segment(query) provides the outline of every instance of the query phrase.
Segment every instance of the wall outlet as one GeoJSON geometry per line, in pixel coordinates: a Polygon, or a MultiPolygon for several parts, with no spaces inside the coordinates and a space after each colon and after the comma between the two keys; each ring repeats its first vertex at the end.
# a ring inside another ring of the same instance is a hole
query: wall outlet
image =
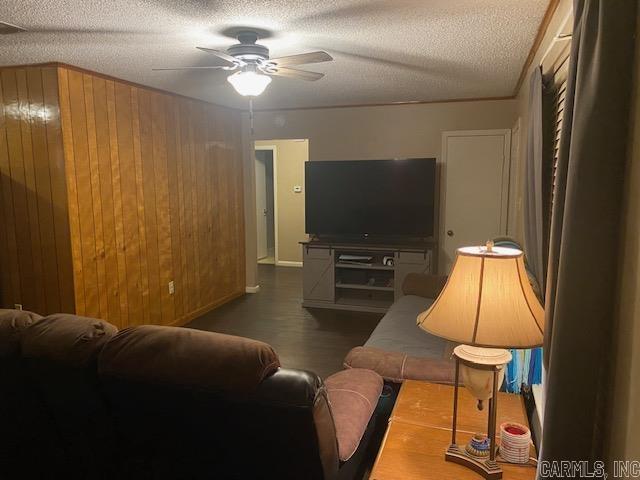
{"type": "Polygon", "coordinates": [[[14,305],[14,309],[19,310],[23,310],[23,305],[18,303],[17,303],[15,304],[14,305]]]}
{"type": "Polygon", "coordinates": [[[173,295],[175,292],[175,288],[174,281],[170,281],[168,284],[168,290],[170,295],[173,295]]]}

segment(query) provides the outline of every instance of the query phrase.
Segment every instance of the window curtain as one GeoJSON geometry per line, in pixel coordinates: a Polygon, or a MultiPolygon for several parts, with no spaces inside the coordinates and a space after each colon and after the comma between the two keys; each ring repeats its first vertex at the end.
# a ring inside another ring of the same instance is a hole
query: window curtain
{"type": "Polygon", "coordinates": [[[526,251],[529,267],[541,287],[545,284],[543,242],[543,221],[544,217],[543,210],[543,197],[545,189],[543,187],[543,81],[541,68],[537,67],[532,73],[530,80],[529,113],[527,136],[527,145],[525,166],[524,201],[524,236],[526,251]]]}
{"type": "MultiPolygon", "coordinates": [[[[593,463],[604,459],[605,414],[610,384],[608,378],[614,325],[613,318],[621,220],[622,191],[627,153],[628,125],[637,1],[633,0],[575,0],[574,5],[574,28],[562,136],[559,152],[552,218],[546,292],[546,323],[544,356],[547,388],[540,461],[585,460],[593,469],[593,463]]],[[[539,478],[549,478],[543,469],[539,469],[539,478]]]]}
{"type": "MultiPolygon", "coordinates": [[[[534,69],[530,78],[527,139],[526,148],[524,194],[524,235],[527,270],[535,290],[542,302],[545,281],[544,256],[544,215],[543,210],[545,203],[543,199],[546,190],[543,184],[543,80],[541,67],[534,69]]],[[[512,360],[506,367],[506,390],[515,393],[519,393],[522,385],[540,384],[542,380],[542,370],[541,366],[542,352],[540,348],[530,350],[511,350],[512,360]]]]}

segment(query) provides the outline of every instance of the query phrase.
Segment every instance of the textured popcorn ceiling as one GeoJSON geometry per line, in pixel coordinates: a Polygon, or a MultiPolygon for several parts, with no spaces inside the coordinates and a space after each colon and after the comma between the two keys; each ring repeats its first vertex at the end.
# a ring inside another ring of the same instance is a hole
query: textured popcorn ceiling
{"type": "Polygon", "coordinates": [[[29,32],[0,36],[0,65],[61,61],[135,82],[226,105],[246,107],[246,100],[239,96],[226,81],[225,71],[153,72],[151,68],[218,64],[216,58],[193,48],[199,46],[224,49],[236,41],[223,34],[234,27],[248,26],[261,28],[270,34],[261,42],[270,48],[272,57],[323,49],[334,57],[334,62],[305,66],[327,75],[315,83],[277,77],[256,103],[256,108],[274,108],[416,101],[505,96],[513,94],[517,80],[548,4],[548,0],[269,0],[1,0],[0,20],[27,28],[29,32]]]}

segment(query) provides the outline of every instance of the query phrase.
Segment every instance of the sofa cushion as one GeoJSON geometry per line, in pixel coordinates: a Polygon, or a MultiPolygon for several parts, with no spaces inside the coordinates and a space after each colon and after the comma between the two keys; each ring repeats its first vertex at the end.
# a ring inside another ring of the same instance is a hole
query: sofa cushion
{"type": "Polygon", "coordinates": [[[374,330],[364,346],[376,348],[391,352],[399,352],[411,356],[441,359],[445,357],[449,346],[446,340],[423,331],[417,325],[417,318],[418,314],[428,309],[434,300],[413,295],[406,295],[396,300],[374,330]]]}
{"type": "Polygon", "coordinates": [[[23,356],[29,358],[39,358],[58,363],[67,367],[85,368],[94,364],[100,351],[106,342],[117,333],[117,328],[109,323],[102,320],[78,316],[70,314],[53,314],[36,322],[22,335],[22,344],[23,356]]]}
{"type": "Polygon", "coordinates": [[[332,413],[334,420],[340,461],[347,461],[356,451],[377,404],[383,385],[383,380],[378,374],[370,370],[362,369],[352,369],[339,372],[328,377],[325,382],[332,413]]]}
{"type": "Polygon", "coordinates": [[[117,331],[116,327],[102,320],[67,314],[55,314],[37,321],[24,331],[21,344],[23,359],[30,383],[41,406],[37,408],[37,412],[46,412],[46,418],[39,421],[38,453],[49,478],[115,478],[116,454],[114,450],[116,436],[111,416],[97,376],[97,358],[102,348],[117,331]]]}
{"type": "Polygon", "coordinates": [[[339,462],[335,430],[326,392],[320,379],[313,373],[279,368],[278,358],[269,345],[254,340],[185,328],[144,326],[124,330],[109,343],[99,357],[99,375],[118,429],[122,464],[127,478],[180,479],[320,479],[336,478],[339,462]]]}
{"type": "Polygon", "coordinates": [[[37,314],[21,310],[0,309],[0,478],[46,478],[38,468],[43,456],[40,450],[45,443],[40,429],[47,418],[30,387],[20,352],[21,337],[26,329],[41,317],[37,314]],[[27,445],[38,445],[37,449],[24,447],[27,445]]]}
{"type": "Polygon", "coordinates": [[[400,352],[392,352],[380,349],[368,347],[355,347],[346,355],[343,366],[348,369],[357,369],[364,368],[373,370],[388,381],[399,383],[406,379],[427,381],[436,383],[454,384],[455,365],[453,360],[445,358],[431,358],[410,356],[400,352]]]}
{"type": "Polygon", "coordinates": [[[29,326],[42,317],[37,314],[28,311],[20,310],[0,309],[0,358],[18,357],[20,350],[20,341],[22,332],[29,326]]]}
{"type": "Polygon", "coordinates": [[[122,331],[111,340],[102,352],[99,361],[99,369],[100,375],[112,376],[136,382],[173,386],[192,387],[229,393],[233,392],[246,393],[254,391],[263,379],[278,369],[280,365],[277,354],[269,345],[255,340],[228,335],[185,328],[144,325],[126,329],[122,331]]]}

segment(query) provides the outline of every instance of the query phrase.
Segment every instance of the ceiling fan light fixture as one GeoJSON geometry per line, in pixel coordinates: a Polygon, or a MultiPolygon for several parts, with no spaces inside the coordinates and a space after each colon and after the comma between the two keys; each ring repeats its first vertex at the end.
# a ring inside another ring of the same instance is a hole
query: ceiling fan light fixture
{"type": "Polygon", "coordinates": [[[267,86],[270,84],[272,80],[270,76],[262,74],[252,70],[237,72],[227,77],[227,81],[231,84],[238,93],[243,96],[258,96],[263,93],[267,86]]]}

